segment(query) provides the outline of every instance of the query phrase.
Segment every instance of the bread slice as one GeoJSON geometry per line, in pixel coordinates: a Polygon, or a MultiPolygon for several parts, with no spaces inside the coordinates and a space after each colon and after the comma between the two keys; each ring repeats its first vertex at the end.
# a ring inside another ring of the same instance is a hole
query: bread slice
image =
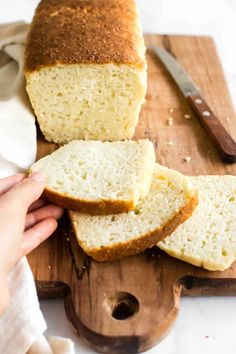
{"type": "Polygon", "coordinates": [[[90,141],[73,141],[57,150],[50,155],[43,158],[34,164],[31,168],[31,172],[39,170],[45,174],[46,178],[46,187],[43,195],[50,201],[54,202],[63,207],[93,214],[103,214],[120,213],[134,209],[140,198],[147,195],[150,188],[155,162],[155,154],[153,144],[148,140],[140,140],[138,141],[110,142],[90,141]]]}
{"type": "Polygon", "coordinates": [[[156,243],[172,233],[178,225],[185,221],[192,213],[197,204],[197,194],[189,182],[189,178],[175,171],[170,170],[156,163],[151,188],[148,195],[139,202],[134,211],[117,215],[101,216],[92,216],[75,212],[68,212],[72,221],[75,234],[79,244],[86,253],[99,261],[107,261],[117,259],[122,257],[139,253],[150,247],[156,245],[156,243]]]}
{"type": "Polygon", "coordinates": [[[223,271],[229,267],[236,258],[236,176],[200,176],[191,178],[193,185],[199,190],[199,203],[191,218],[183,224],[170,236],[158,244],[158,247],[172,256],[195,265],[212,271],[217,270],[223,271]]]}
{"type": "Polygon", "coordinates": [[[145,56],[145,46],[135,0],[88,0],[84,1],[74,0],[42,0],[37,9],[27,39],[25,55],[25,64],[26,88],[42,132],[47,140],[61,144],[77,139],[112,141],[131,139],[134,134],[139,117],[140,110],[145,98],[147,83],[147,68],[145,56]]]}

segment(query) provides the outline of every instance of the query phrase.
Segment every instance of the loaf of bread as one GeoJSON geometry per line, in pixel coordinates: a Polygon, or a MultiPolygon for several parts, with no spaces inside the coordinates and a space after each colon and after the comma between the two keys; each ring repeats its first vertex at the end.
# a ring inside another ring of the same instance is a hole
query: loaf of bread
{"type": "Polygon", "coordinates": [[[148,193],[150,188],[155,162],[155,154],[153,144],[148,140],[130,141],[114,142],[86,141],[73,141],[49,155],[36,162],[30,169],[31,172],[38,171],[43,172],[46,177],[46,187],[43,195],[49,200],[63,207],[93,214],[108,214],[125,212],[134,209],[140,198],[145,197],[148,193]]]}
{"type": "Polygon", "coordinates": [[[147,74],[145,56],[145,47],[135,0],[42,0],[37,9],[27,38],[25,57],[25,73],[29,97],[39,123],[41,130],[48,141],[59,143],[65,143],[77,139],[112,141],[129,139],[133,136],[138,120],[140,111],[146,92],[147,74]]]}
{"type": "Polygon", "coordinates": [[[200,267],[213,271],[218,270],[222,271],[228,268],[236,259],[236,176],[201,176],[192,178],[193,185],[199,190],[199,203],[191,218],[187,220],[184,224],[180,225],[174,233],[158,244],[159,247],[170,255],[179,259],[200,267]]]}
{"type": "Polygon", "coordinates": [[[122,214],[103,216],[92,216],[85,214],[70,211],[69,213],[78,242],[84,251],[98,261],[107,261],[142,252],[144,250],[155,245],[161,240],[172,233],[176,228],[180,224],[190,217],[197,204],[198,199],[196,190],[192,186],[188,178],[177,172],[168,169],[160,165],[156,164],[151,187],[148,196],[140,200],[134,211],[122,214]]]}

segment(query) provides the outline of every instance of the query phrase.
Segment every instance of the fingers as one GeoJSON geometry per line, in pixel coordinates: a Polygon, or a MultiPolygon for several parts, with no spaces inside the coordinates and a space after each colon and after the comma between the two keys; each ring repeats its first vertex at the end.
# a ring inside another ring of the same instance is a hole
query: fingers
{"type": "Polygon", "coordinates": [[[15,204],[16,209],[20,206],[23,210],[28,209],[30,205],[38,199],[41,195],[44,189],[45,184],[44,182],[44,178],[43,174],[39,172],[35,172],[30,176],[19,183],[17,184],[7,192],[4,196],[4,197],[8,198],[9,202],[15,204]]]}
{"type": "Polygon", "coordinates": [[[25,175],[23,174],[17,174],[1,179],[0,180],[0,195],[4,193],[5,193],[16,184],[23,180],[25,177],[25,175]]]}
{"type": "Polygon", "coordinates": [[[35,225],[24,233],[24,236],[22,245],[22,249],[23,255],[27,255],[29,253],[34,249],[37,247],[53,233],[57,227],[57,221],[52,218],[48,218],[44,220],[35,225]]]}
{"type": "Polygon", "coordinates": [[[46,200],[45,202],[45,200],[40,198],[41,199],[39,199],[31,204],[29,208],[28,209],[28,213],[40,208],[45,205],[48,204],[46,200]]]}
{"type": "Polygon", "coordinates": [[[41,221],[48,218],[53,218],[57,220],[63,215],[63,209],[57,206],[53,205],[48,205],[41,208],[27,214],[26,218],[25,229],[29,229],[30,228],[41,221]]]}

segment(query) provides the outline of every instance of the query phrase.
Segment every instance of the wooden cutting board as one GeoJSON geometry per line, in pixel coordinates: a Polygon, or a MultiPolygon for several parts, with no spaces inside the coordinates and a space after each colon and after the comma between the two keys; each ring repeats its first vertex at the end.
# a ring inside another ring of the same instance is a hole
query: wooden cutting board
{"type": "MultiPolygon", "coordinates": [[[[180,295],[194,296],[199,295],[236,295],[236,263],[225,272],[209,272],[169,257],[155,248],[151,249],[140,255],[108,263],[98,263],[87,257],[77,246],[66,216],[61,222],[57,231],[51,238],[28,257],[36,280],[39,296],[43,298],[56,297],[64,297],[66,314],[80,337],[98,351],[105,353],[136,353],[144,351],[158,343],[168,332],[174,323],[178,313],[180,295]]],[[[155,145],[158,161],[165,165],[190,175],[207,174],[236,174],[236,165],[228,165],[221,162],[214,147],[170,77],[160,62],[148,54],[148,87],[147,102],[143,109],[135,138],[150,138],[155,145]],[[173,116],[173,125],[168,125],[168,118],[173,116]],[[186,156],[192,157],[189,162],[183,161],[186,156]],[[185,119],[185,114],[190,114],[192,119],[185,119]]],[[[175,55],[200,88],[216,114],[235,139],[236,135],[236,120],[220,63],[212,39],[206,37],[156,36],[147,35],[146,39],[162,46],[175,55]]],[[[55,145],[47,143],[40,137],[38,143],[38,158],[55,150],[55,145]]]]}

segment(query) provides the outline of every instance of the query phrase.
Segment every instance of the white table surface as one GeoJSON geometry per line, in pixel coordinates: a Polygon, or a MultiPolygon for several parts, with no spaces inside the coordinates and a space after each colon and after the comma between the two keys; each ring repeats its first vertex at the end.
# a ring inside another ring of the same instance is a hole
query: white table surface
{"type": "MultiPolygon", "coordinates": [[[[143,26],[145,32],[161,33],[196,34],[210,35],[214,37],[223,66],[233,101],[236,107],[236,44],[235,40],[236,32],[236,0],[200,0],[196,1],[186,0],[138,0],[143,26]]],[[[223,354],[236,354],[236,297],[213,297],[211,298],[185,298],[181,299],[180,313],[174,328],[167,338],[154,348],[148,351],[149,354],[223,354]]],[[[71,338],[76,343],[76,353],[91,354],[95,352],[83,345],[73,331],[65,316],[62,300],[41,301],[41,307],[48,324],[47,333],[71,338]]],[[[0,23],[18,20],[31,20],[35,7],[38,2],[37,0],[0,0],[0,23]]]]}

